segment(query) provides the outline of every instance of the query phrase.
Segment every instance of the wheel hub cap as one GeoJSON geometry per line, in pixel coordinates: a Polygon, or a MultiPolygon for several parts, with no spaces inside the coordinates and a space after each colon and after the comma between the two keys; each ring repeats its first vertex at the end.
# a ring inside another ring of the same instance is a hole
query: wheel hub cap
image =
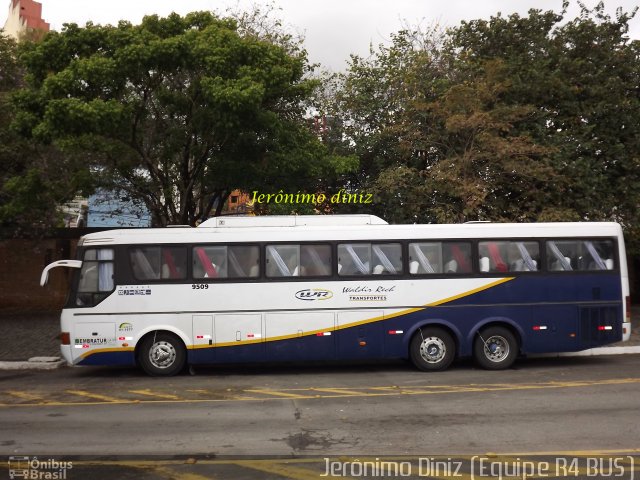
{"type": "Polygon", "coordinates": [[[429,338],[424,338],[420,347],[420,354],[423,359],[428,363],[436,363],[442,360],[446,354],[446,347],[444,343],[440,338],[436,337],[427,337],[429,338]]]}
{"type": "Polygon", "coordinates": [[[492,336],[486,340],[485,345],[485,354],[488,359],[494,362],[499,362],[504,360],[509,354],[510,350],[508,341],[504,337],[500,336],[492,336]]]}
{"type": "Polygon", "coordinates": [[[172,344],[162,341],[154,343],[149,353],[150,362],[157,368],[166,368],[172,365],[176,358],[176,350],[172,344]]]}

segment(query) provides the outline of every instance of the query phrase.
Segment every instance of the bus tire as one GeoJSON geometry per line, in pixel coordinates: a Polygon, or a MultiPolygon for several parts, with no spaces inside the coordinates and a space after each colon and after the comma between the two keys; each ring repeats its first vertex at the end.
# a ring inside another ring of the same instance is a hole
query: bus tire
{"type": "Polygon", "coordinates": [[[177,374],[183,370],[186,364],[186,350],[182,341],[176,336],[167,332],[158,332],[147,335],[141,344],[139,352],[139,363],[142,369],[148,374],[152,376],[172,376],[177,374]]]}
{"type": "Polygon", "coordinates": [[[517,357],[519,349],[518,341],[513,333],[506,328],[498,326],[492,326],[481,331],[475,338],[473,350],[475,360],[482,368],[490,370],[498,370],[510,368],[517,357]]]}
{"type": "Polygon", "coordinates": [[[410,347],[410,358],[415,367],[423,371],[439,371],[444,370],[451,364],[455,357],[455,343],[451,335],[443,329],[435,327],[426,327],[418,330],[411,340],[410,347]]]}

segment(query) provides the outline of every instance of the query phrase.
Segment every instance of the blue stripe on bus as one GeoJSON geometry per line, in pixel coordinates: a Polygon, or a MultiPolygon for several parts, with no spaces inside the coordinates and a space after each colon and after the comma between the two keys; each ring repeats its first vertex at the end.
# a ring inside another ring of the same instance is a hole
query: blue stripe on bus
{"type": "Polygon", "coordinates": [[[88,355],[77,364],[86,366],[90,365],[109,366],[133,366],[136,364],[135,359],[134,352],[130,350],[128,351],[116,351],[102,352],[98,351],[88,355]]]}

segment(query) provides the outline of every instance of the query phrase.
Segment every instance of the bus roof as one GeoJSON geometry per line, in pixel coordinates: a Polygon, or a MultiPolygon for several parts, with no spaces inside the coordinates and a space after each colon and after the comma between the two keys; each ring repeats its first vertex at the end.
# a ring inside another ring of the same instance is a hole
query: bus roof
{"type": "Polygon", "coordinates": [[[381,240],[487,238],[590,237],[617,237],[622,240],[622,230],[619,224],[612,222],[499,223],[447,224],[413,224],[389,225],[378,217],[367,215],[330,215],[324,216],[226,217],[206,221],[197,228],[184,227],[113,230],[89,234],[81,238],[81,245],[191,243],[207,242],[250,243],[263,242],[353,240],[381,240]]]}

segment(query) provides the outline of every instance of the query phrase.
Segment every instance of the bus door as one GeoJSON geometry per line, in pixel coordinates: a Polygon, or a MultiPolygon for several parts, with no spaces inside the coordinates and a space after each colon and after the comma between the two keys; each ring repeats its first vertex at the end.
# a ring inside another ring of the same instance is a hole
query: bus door
{"type": "Polygon", "coordinates": [[[72,355],[74,359],[92,350],[96,349],[113,348],[117,346],[116,329],[116,324],[107,322],[101,323],[76,323],[71,334],[72,355]]]}

